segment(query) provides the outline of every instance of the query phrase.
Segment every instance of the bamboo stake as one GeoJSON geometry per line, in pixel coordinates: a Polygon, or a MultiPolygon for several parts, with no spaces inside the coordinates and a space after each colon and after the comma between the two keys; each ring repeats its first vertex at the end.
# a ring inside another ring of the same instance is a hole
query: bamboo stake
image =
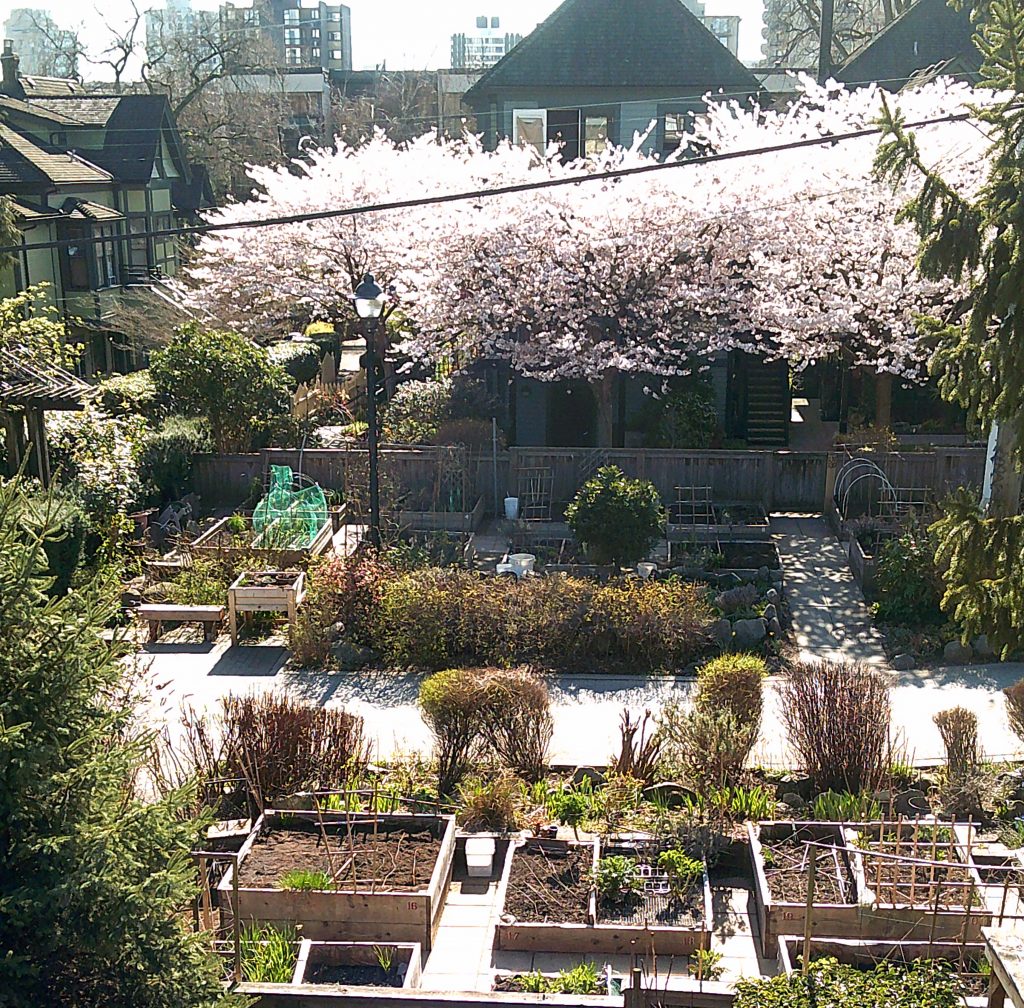
{"type": "MultiPolygon", "coordinates": [[[[919,851],[918,845],[919,843],[919,836],[920,814],[918,813],[915,819],[913,838],[913,844],[914,858],[917,859],[919,851]]],[[[910,895],[910,906],[916,905],[916,865],[912,870],[911,874],[910,895]]]]}
{"type": "MultiPolygon", "coordinates": [[[[892,904],[895,908],[899,901],[899,895],[900,867],[898,863],[894,861],[892,869],[892,904]]],[[[898,859],[900,855],[901,843],[903,828],[903,817],[901,814],[897,820],[895,845],[894,854],[898,859]]]]}
{"type": "Polygon", "coordinates": [[[233,905],[232,922],[234,953],[234,978],[236,983],[242,983],[240,925],[239,880],[240,860],[236,853],[232,870],[232,887],[233,905]]]}
{"type": "Polygon", "coordinates": [[[934,903],[929,933],[928,949],[930,958],[937,926],[937,918],[939,909],[942,885],[941,881],[936,882],[934,903]]]}
{"type": "Polygon", "coordinates": [[[816,876],[817,859],[815,851],[808,864],[807,894],[806,901],[802,971],[805,975],[809,970],[812,927],[812,909],[814,901],[816,876]]]}
{"type": "MultiPolygon", "coordinates": [[[[881,874],[882,858],[876,856],[875,861],[875,895],[876,909],[882,905],[882,881],[881,874]]],[[[878,851],[880,854],[884,835],[884,824],[879,824],[878,851]]]]}

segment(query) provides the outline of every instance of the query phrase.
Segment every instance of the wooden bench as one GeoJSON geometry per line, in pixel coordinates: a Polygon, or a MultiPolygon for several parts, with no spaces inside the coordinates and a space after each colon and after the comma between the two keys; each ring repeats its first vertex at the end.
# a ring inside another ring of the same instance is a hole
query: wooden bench
{"type": "Polygon", "coordinates": [[[217,626],[223,621],[225,614],[225,606],[198,606],[155,604],[142,604],[134,610],[140,618],[148,622],[150,642],[155,642],[161,635],[163,622],[174,622],[179,623],[198,622],[203,624],[205,641],[209,642],[214,638],[217,626]]]}

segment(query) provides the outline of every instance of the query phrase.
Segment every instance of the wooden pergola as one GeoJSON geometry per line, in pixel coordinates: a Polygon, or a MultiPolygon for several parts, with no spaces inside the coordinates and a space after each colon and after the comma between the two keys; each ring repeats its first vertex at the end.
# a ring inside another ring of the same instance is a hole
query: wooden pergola
{"type": "Polygon", "coordinates": [[[4,428],[9,466],[12,472],[18,472],[27,459],[27,471],[36,475],[44,486],[50,486],[51,474],[45,423],[45,411],[82,411],[93,389],[72,373],[56,365],[30,361],[9,350],[0,349],[0,419],[4,428]]]}

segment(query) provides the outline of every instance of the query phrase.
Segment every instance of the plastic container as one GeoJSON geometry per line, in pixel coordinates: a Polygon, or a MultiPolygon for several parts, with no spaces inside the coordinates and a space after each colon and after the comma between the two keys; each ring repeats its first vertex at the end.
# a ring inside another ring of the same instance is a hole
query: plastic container
{"type": "Polygon", "coordinates": [[[519,497],[505,497],[504,504],[504,511],[506,520],[513,521],[518,520],[519,512],[519,497]]]}
{"type": "Polygon", "coordinates": [[[657,563],[646,561],[637,563],[637,572],[640,578],[646,580],[651,578],[657,570],[657,563]]]}
{"type": "Polygon", "coordinates": [[[508,556],[508,561],[517,577],[522,577],[533,571],[536,559],[536,555],[525,553],[517,553],[508,556]]]}

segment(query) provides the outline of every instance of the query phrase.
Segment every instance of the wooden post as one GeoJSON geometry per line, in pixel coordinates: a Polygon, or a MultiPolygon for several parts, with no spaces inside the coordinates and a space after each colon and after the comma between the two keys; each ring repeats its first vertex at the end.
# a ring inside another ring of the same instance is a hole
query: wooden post
{"type": "Polygon", "coordinates": [[[236,854],[232,870],[232,887],[233,905],[232,922],[234,953],[234,979],[236,983],[242,983],[240,935],[240,904],[239,883],[240,859],[236,854]]]}
{"type": "Polygon", "coordinates": [[[812,910],[814,902],[815,891],[817,856],[816,848],[810,858],[808,867],[807,890],[803,950],[802,973],[807,974],[809,967],[812,930],[812,910]]]}

